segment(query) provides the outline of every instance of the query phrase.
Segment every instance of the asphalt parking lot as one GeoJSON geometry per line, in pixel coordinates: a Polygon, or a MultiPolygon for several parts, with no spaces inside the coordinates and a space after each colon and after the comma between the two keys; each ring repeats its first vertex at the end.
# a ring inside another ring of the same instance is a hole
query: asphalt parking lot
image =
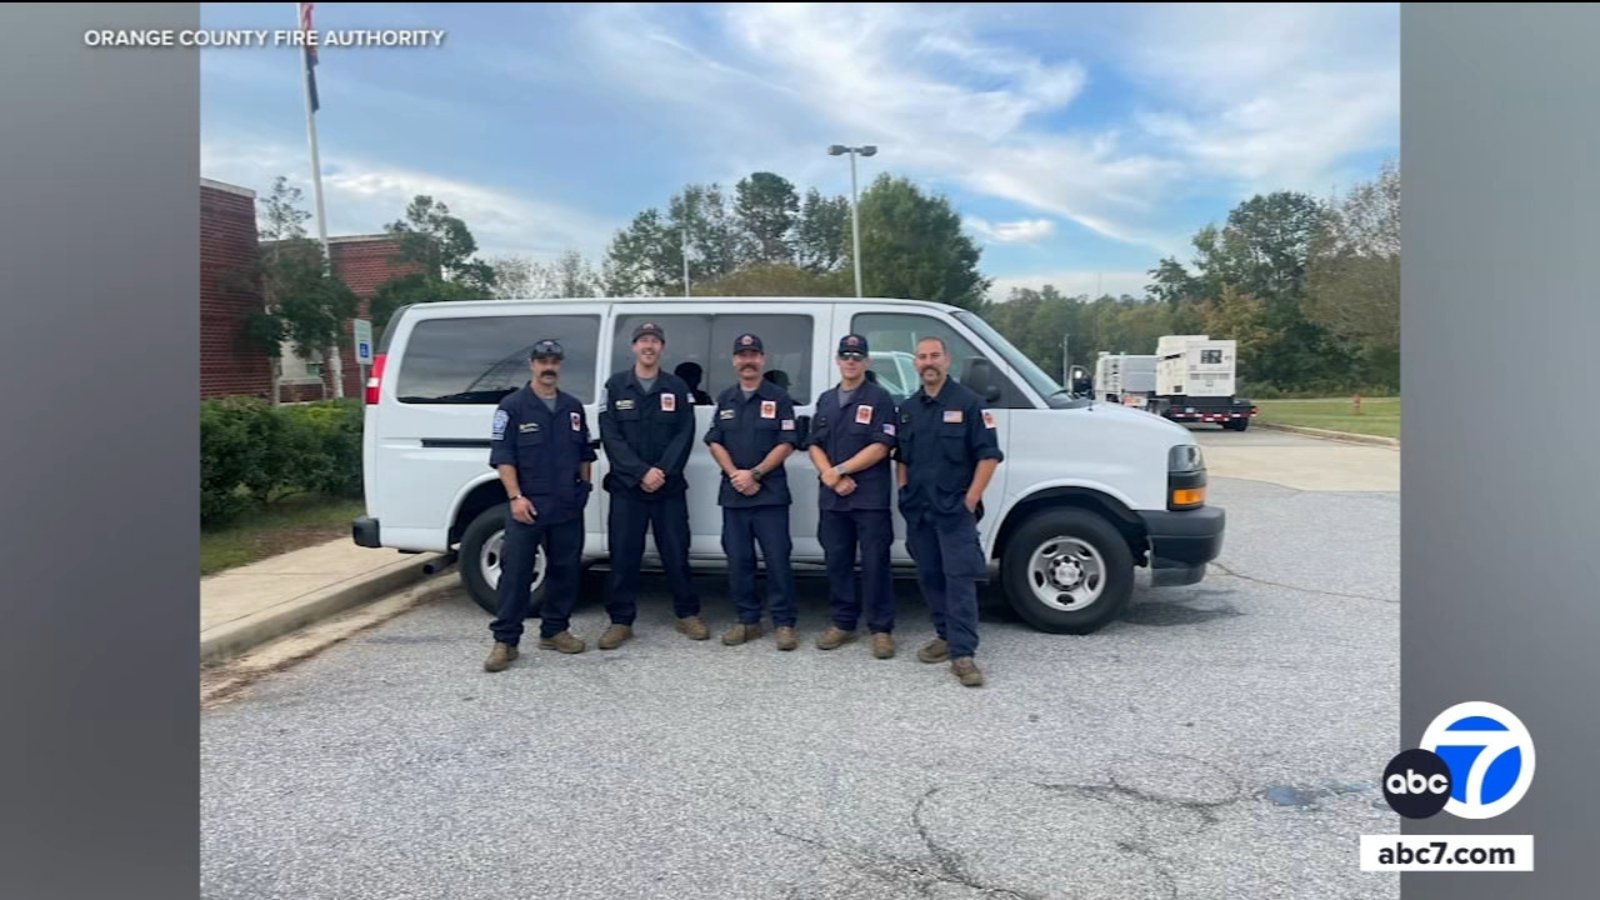
{"type": "Polygon", "coordinates": [[[1032,630],[1000,605],[984,613],[979,654],[989,685],[963,689],[944,666],[918,664],[913,651],[931,632],[913,582],[900,583],[899,656],[875,661],[864,639],[825,654],[809,643],[825,624],[826,582],[802,578],[802,649],[780,654],[770,641],[728,649],[715,640],[733,612],[720,575],[700,576],[714,638],[693,643],[674,633],[663,582],[649,578],[636,641],[605,654],[592,647],[606,620],[598,596],[581,602],[573,627],[591,646],[579,657],[537,650],[534,640],[508,672],[484,674],[488,619],[459,589],[264,681],[202,719],[202,895],[208,898],[274,898],[781,897],[1398,897],[1398,876],[1359,871],[1358,835],[1399,831],[1377,782],[1399,743],[1399,529],[1398,452],[1255,431],[1199,432],[1212,468],[1212,501],[1229,511],[1227,547],[1205,582],[1187,588],[1139,589],[1124,618],[1091,637],[1050,636],[1032,630]],[[1306,484],[1305,459],[1330,454],[1350,471],[1321,487],[1306,484]]]}

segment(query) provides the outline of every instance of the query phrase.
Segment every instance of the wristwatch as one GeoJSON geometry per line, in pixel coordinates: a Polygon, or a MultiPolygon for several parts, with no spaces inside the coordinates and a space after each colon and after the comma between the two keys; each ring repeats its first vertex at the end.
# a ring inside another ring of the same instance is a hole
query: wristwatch
{"type": "Polygon", "coordinates": [[[760,467],[756,466],[750,470],[753,478],[757,481],[760,481],[763,477],[764,473],[760,467]]]}
{"type": "Polygon", "coordinates": [[[841,463],[833,468],[834,473],[839,477],[843,477],[849,474],[845,469],[845,465],[841,463]]]}
{"type": "Polygon", "coordinates": [[[524,495],[520,494],[518,494],[509,498],[508,502],[514,502],[519,499],[522,499],[524,495]]]}

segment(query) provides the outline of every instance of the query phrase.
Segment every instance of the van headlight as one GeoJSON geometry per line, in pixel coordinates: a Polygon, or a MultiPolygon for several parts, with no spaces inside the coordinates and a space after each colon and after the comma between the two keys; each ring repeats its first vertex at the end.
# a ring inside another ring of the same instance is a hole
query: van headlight
{"type": "Polygon", "coordinates": [[[1206,471],[1201,448],[1196,444],[1173,445],[1169,450],[1168,501],[1168,510],[1187,510],[1202,507],[1206,499],[1206,471]]]}

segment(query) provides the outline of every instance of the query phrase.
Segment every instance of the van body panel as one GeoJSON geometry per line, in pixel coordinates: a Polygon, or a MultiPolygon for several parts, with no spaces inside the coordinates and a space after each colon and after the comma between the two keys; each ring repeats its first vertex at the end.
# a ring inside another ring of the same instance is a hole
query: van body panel
{"type": "MultiPolygon", "coordinates": [[[[1156,416],[1104,402],[1059,409],[1061,396],[1044,396],[1036,369],[1031,381],[1013,366],[1005,350],[960,319],[956,307],[916,301],[866,298],[622,298],[550,301],[459,301],[415,305],[398,312],[383,336],[384,366],[375,403],[366,406],[363,452],[367,514],[358,521],[360,539],[406,551],[447,551],[467,497],[499,476],[487,465],[492,417],[500,398],[528,381],[526,347],[555,331],[568,351],[561,385],[583,403],[592,439],[599,442],[603,386],[612,374],[632,365],[630,332],[643,321],[656,320],[667,332],[663,369],[701,366],[700,388],[713,402],[694,404],[695,431],[686,470],[692,556],[697,566],[717,568],[726,560],[717,495],[722,477],[704,442],[720,391],[733,382],[732,343],[737,332],[753,329],[767,343],[768,367],[787,379],[797,418],[813,421],[819,396],[838,382],[835,351],[840,336],[862,332],[871,346],[871,370],[898,403],[921,387],[913,352],[918,337],[937,334],[951,344],[952,376],[960,380],[981,361],[1000,398],[985,404],[1005,459],[985,492],[979,534],[986,555],[995,555],[1002,524],[1018,505],[1052,488],[1077,488],[1111,497],[1143,520],[1168,526],[1167,505],[1169,452],[1174,445],[1196,443],[1186,428],[1156,416]]],[[[819,565],[825,560],[817,535],[820,481],[808,453],[798,448],[785,463],[791,495],[791,532],[795,564],[819,565]]],[[[609,464],[602,448],[593,466],[594,490],[585,513],[585,562],[605,559],[610,495],[601,487],[609,464]]],[[[914,565],[905,547],[905,523],[895,508],[892,560],[898,569],[914,565]]],[[[1206,539],[1174,534],[1185,558],[1210,552],[1206,539]]],[[[652,535],[644,545],[647,566],[660,559],[652,535]]]]}

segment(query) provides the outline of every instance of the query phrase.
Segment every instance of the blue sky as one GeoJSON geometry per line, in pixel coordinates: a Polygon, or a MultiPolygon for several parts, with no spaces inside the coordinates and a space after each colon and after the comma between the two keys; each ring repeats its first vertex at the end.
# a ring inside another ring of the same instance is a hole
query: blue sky
{"type": "MultiPolygon", "coordinates": [[[[1324,197],[1374,175],[1399,149],[1399,14],[1395,5],[1021,5],[554,5],[522,6],[318,3],[317,30],[431,28],[448,32],[440,48],[323,48],[318,69],[318,132],[330,235],[379,232],[417,192],[430,194],[468,221],[486,257],[512,253],[546,260],[571,247],[598,261],[612,234],[643,208],[661,206],[687,182],[732,184],[755,170],[775,171],[805,189],[848,194],[848,162],[825,154],[830,143],[877,144],[879,155],[859,162],[863,184],[885,170],[947,196],[984,249],[980,269],[994,279],[997,300],[1015,286],[1051,283],[1068,292],[1142,293],[1147,271],[1165,254],[1189,260],[1193,233],[1256,192],[1293,188],[1324,197]]],[[[279,173],[309,190],[309,155],[297,50],[267,47],[202,50],[202,176],[266,191],[279,173]]],[[[292,28],[295,5],[204,5],[204,28],[292,28]]]]}

